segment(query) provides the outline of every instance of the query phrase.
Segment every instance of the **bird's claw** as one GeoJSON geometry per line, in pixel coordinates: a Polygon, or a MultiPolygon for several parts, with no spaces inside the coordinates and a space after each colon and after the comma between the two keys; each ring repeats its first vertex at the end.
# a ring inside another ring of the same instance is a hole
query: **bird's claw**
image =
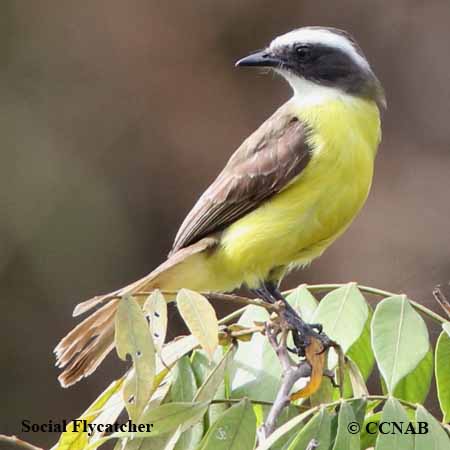
{"type": "Polygon", "coordinates": [[[321,354],[325,352],[331,347],[335,347],[336,343],[330,339],[327,335],[323,333],[323,329],[321,324],[309,324],[303,323],[298,327],[292,329],[294,345],[294,348],[290,348],[289,351],[300,356],[304,356],[306,347],[310,346],[311,338],[315,338],[322,344],[322,348],[318,354],[321,354]]]}

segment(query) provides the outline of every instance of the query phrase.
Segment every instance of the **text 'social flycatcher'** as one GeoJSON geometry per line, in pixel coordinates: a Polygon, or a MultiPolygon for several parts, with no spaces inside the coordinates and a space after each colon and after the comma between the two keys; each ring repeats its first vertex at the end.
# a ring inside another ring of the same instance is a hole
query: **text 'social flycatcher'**
{"type": "MultiPolygon", "coordinates": [[[[292,269],[306,265],[319,256],[346,230],[365,202],[371,186],[375,157],[381,136],[379,106],[385,106],[383,89],[358,45],[348,33],[333,28],[304,27],[278,37],[265,49],[239,60],[235,65],[271,68],[287,80],[294,95],[243,142],[214,181],[201,196],[180,227],[167,260],[147,276],[117,291],[82,303],[74,310],[76,315],[103,304],[67,335],[56,347],[57,364],[65,370],[58,378],[63,386],[68,386],[92,373],[114,346],[114,317],[120,296],[156,289],[173,290],[184,288],[200,291],[231,291],[245,284],[265,300],[272,302],[282,299],[278,286],[281,279],[292,269]]],[[[286,314],[298,343],[308,334],[320,335],[320,331],[304,323],[293,310],[287,308],[286,314]]]]}

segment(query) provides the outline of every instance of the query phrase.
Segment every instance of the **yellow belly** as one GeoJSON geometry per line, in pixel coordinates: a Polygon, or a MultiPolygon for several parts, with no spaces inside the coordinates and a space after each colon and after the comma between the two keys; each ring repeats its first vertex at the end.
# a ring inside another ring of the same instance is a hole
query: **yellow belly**
{"type": "Polygon", "coordinates": [[[230,289],[244,282],[250,286],[254,286],[267,277],[273,267],[303,265],[320,255],[348,226],[364,204],[371,185],[374,159],[380,139],[379,111],[375,103],[359,99],[343,99],[304,109],[298,108],[292,103],[296,115],[311,126],[314,131],[311,135],[312,157],[305,170],[287,187],[255,211],[243,217],[225,230],[221,240],[221,248],[212,255],[208,265],[215,268],[215,284],[222,289],[230,289]]]}

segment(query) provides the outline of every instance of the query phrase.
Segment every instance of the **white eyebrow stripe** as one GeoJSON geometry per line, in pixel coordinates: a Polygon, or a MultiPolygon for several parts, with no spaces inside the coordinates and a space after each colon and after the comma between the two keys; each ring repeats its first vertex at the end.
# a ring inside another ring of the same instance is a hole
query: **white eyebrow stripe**
{"type": "Polygon", "coordinates": [[[359,54],[350,41],[344,36],[325,29],[300,28],[287,33],[276,38],[271,42],[270,47],[272,49],[289,45],[296,43],[319,44],[337,48],[345,52],[361,67],[366,69],[370,69],[369,63],[367,61],[361,54],[359,54]]]}

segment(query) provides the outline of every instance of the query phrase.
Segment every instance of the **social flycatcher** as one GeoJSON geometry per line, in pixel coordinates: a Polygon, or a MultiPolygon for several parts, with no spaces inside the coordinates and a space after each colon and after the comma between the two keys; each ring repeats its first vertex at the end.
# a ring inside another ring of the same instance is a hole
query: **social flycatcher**
{"type": "Polygon", "coordinates": [[[113,347],[115,313],[120,296],[156,289],[171,290],[187,288],[199,291],[231,291],[245,284],[268,302],[282,298],[277,285],[290,269],[309,264],[345,231],[365,202],[371,185],[375,157],[381,136],[379,106],[386,106],[382,87],[357,43],[348,33],[333,28],[304,27],[278,37],[265,49],[239,60],[235,65],[270,68],[286,79],[293,89],[293,96],[244,141],[230,159],[223,170],[199,199],[180,227],[167,260],[147,276],[113,293],[91,299],[77,306],[73,315],[81,314],[102,303],[100,307],[69,333],[56,347],[57,366],[65,368],[59,379],[63,386],[68,386],[92,373],[113,347]]]}

